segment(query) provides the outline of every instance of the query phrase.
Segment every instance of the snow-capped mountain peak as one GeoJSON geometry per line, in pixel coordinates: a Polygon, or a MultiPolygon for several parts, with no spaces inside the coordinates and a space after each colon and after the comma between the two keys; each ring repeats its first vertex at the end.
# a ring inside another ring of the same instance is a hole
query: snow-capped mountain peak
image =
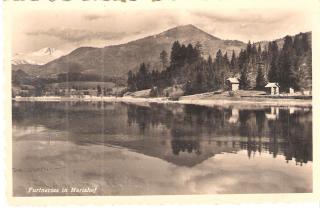
{"type": "Polygon", "coordinates": [[[40,56],[55,55],[53,54],[61,53],[61,51],[59,51],[54,48],[46,47],[47,48],[43,48],[39,50],[32,53],[33,55],[40,56]]]}
{"type": "Polygon", "coordinates": [[[11,59],[11,64],[16,65],[17,65],[32,64],[34,64],[29,62],[29,61],[21,59],[13,59],[12,61],[11,59]]]}
{"type": "Polygon", "coordinates": [[[45,47],[33,52],[24,54],[20,53],[16,53],[13,57],[12,62],[12,64],[16,65],[25,64],[33,64],[42,65],[47,63],[64,55],[65,55],[65,52],[58,50],[54,48],[49,47],[45,47]]]}

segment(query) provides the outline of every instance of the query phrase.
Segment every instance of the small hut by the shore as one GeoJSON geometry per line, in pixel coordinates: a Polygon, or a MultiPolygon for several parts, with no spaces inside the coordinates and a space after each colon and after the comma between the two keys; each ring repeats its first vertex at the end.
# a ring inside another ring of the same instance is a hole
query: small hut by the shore
{"type": "Polygon", "coordinates": [[[238,78],[231,77],[226,80],[227,87],[228,85],[228,90],[232,91],[236,91],[239,90],[239,82],[238,78]]]}
{"type": "Polygon", "coordinates": [[[270,95],[279,95],[279,89],[280,87],[278,83],[269,83],[264,87],[267,88],[268,88],[270,95]]]}

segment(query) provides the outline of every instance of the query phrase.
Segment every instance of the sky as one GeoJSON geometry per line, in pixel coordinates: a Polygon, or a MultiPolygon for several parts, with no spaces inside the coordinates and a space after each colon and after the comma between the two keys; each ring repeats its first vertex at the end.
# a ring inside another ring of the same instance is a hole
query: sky
{"type": "Polygon", "coordinates": [[[102,47],[117,44],[124,43],[150,35],[156,34],[180,25],[192,24],[210,34],[223,39],[239,40],[244,42],[253,41],[271,40],[283,37],[287,34],[291,35],[312,30],[312,9],[308,3],[300,4],[307,1],[281,1],[284,4],[274,3],[279,1],[257,1],[243,0],[241,5],[232,0],[228,1],[219,0],[215,1],[204,0],[200,1],[177,1],[154,2],[150,0],[143,5],[139,2],[104,2],[81,4],[67,6],[51,3],[51,7],[46,6],[32,7],[23,7],[23,5],[14,5],[16,9],[11,13],[11,40],[13,53],[29,53],[45,47],[50,47],[65,51],[70,51],[82,46],[102,47]]]}

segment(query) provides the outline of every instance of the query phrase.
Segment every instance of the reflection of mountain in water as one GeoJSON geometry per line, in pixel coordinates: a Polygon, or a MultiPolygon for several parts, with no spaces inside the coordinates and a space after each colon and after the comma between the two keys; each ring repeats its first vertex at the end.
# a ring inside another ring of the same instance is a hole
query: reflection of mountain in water
{"type": "Polygon", "coordinates": [[[106,103],[32,103],[13,103],[13,125],[25,126],[36,125],[42,125],[47,128],[69,132],[69,140],[80,145],[101,144],[121,146],[133,151],[165,160],[176,165],[193,166],[215,155],[225,152],[237,152],[241,150],[247,150],[249,159],[258,153],[267,152],[275,156],[284,155],[287,161],[294,160],[300,164],[312,161],[312,114],[311,109],[278,108],[248,109],[197,106],[193,105],[153,104],[146,106],[106,103]]]}

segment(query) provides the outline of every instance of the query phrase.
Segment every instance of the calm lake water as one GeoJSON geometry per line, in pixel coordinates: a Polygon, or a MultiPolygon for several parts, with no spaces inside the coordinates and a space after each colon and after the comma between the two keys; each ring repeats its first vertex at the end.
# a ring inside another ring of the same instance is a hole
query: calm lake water
{"type": "Polygon", "coordinates": [[[240,193],[285,193],[312,192],[312,108],[284,108],[272,107],[266,108],[208,107],[192,105],[168,104],[140,104],[81,102],[13,102],[13,192],[15,196],[87,195],[199,194],[240,193]],[[44,188],[49,192],[40,192],[44,188]]]}

